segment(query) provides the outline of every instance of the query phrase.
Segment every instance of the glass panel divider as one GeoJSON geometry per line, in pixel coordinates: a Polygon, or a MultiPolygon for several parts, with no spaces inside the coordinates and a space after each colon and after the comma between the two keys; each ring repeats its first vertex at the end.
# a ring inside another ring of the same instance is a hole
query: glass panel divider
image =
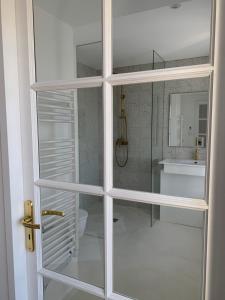
{"type": "Polygon", "coordinates": [[[84,291],[93,295],[95,295],[103,299],[104,299],[104,289],[100,288],[95,286],[81,281],[74,278],[68,277],[64,275],[48,270],[44,269],[41,269],[38,273],[45,277],[65,284],[68,285],[72,286],[79,290],[84,291]]]}
{"type": "Polygon", "coordinates": [[[106,81],[108,77],[112,75],[112,0],[103,0],[103,74],[104,78],[103,89],[103,104],[104,110],[103,114],[104,132],[104,190],[105,194],[104,201],[104,211],[105,233],[104,235],[105,239],[105,300],[112,294],[113,286],[113,276],[112,272],[113,256],[112,251],[113,235],[112,231],[113,229],[112,225],[113,221],[113,201],[111,197],[106,194],[112,187],[113,181],[113,95],[112,86],[106,81]]]}
{"type": "Polygon", "coordinates": [[[83,88],[100,87],[103,83],[107,83],[112,86],[119,85],[123,85],[141,83],[150,83],[160,81],[166,81],[173,80],[205,77],[210,76],[214,68],[209,64],[203,64],[201,65],[196,65],[184,67],[180,67],[160,69],[145,71],[127,73],[113,74],[107,74],[103,77],[99,76],[95,77],[89,77],[77,79],[72,80],[68,81],[63,80],[46,82],[35,83],[31,85],[31,89],[35,91],[62,90],[83,88]]]}
{"type": "Polygon", "coordinates": [[[57,90],[62,90],[73,89],[84,88],[101,87],[104,80],[102,76],[98,76],[94,77],[90,77],[80,78],[68,81],[63,80],[55,81],[51,81],[34,83],[31,87],[34,91],[47,91],[52,90],[50,91],[57,90]]]}
{"type": "Polygon", "coordinates": [[[185,197],[171,196],[160,194],[123,189],[112,188],[106,191],[100,186],[94,186],[90,185],[61,182],[54,181],[50,180],[40,179],[34,183],[39,187],[43,187],[57,189],[62,189],[60,190],[79,192],[91,195],[104,196],[114,198],[119,198],[125,201],[142,202],[141,203],[162,205],[181,208],[188,208],[192,210],[203,211],[208,211],[208,205],[206,201],[202,199],[186,198],[185,197]]]}
{"type": "Polygon", "coordinates": [[[203,64],[201,65],[196,65],[185,67],[180,67],[160,69],[155,69],[155,70],[135,72],[115,74],[107,78],[107,81],[113,85],[111,86],[124,85],[134,84],[147,83],[151,83],[161,81],[165,81],[196,78],[206,77],[210,76],[213,71],[213,67],[209,64],[203,64]]]}

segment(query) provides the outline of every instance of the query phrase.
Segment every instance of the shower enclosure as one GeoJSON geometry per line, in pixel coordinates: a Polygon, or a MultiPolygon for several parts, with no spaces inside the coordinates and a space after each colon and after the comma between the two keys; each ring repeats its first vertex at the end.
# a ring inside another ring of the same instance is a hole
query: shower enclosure
{"type": "MultiPolygon", "coordinates": [[[[121,86],[114,87],[114,143],[114,186],[117,188],[146,191],[156,193],[160,193],[160,168],[158,163],[163,157],[163,134],[164,112],[164,82],[157,82],[155,83],[147,83],[143,85],[121,86]],[[127,144],[122,143],[118,145],[118,139],[121,139],[121,125],[126,127],[127,144]],[[124,107],[126,114],[126,124],[121,116],[121,97],[123,97],[124,107]],[[118,164],[118,162],[126,162],[126,164],[118,164]]],[[[121,73],[132,72],[136,70],[155,69],[162,69],[166,66],[162,57],[157,52],[153,50],[152,55],[149,59],[149,64],[134,66],[128,66],[114,69],[114,73],[121,73]]],[[[159,217],[159,207],[154,205],[148,206],[148,210],[150,207],[150,222],[152,226],[159,217]]],[[[116,203],[121,203],[118,199],[116,203]]]]}
{"type": "MultiPolygon", "coordinates": [[[[39,138],[40,166],[40,176],[44,179],[95,185],[100,187],[103,183],[103,152],[102,109],[102,88],[90,88],[77,90],[52,92],[52,91],[39,92],[37,104],[38,110],[39,138]]],[[[160,181],[160,173],[158,161],[162,159],[163,112],[164,82],[130,86],[119,86],[114,88],[114,178],[114,184],[116,188],[146,191],[159,193],[160,181]]],[[[103,201],[102,197],[41,188],[41,210],[49,210],[54,208],[65,213],[65,217],[57,219],[53,216],[43,217],[43,228],[42,232],[43,248],[43,261],[44,267],[91,283],[100,287],[104,287],[104,230],[103,201]],[[86,267],[86,262],[92,260],[92,270],[86,267]],[[84,247],[88,244],[92,252],[86,252],[84,247]],[[98,274],[93,280],[93,270],[98,274]]],[[[141,211],[147,218],[148,226],[153,226],[155,221],[159,218],[159,206],[131,203],[126,210],[121,200],[115,198],[114,205],[114,221],[116,225],[115,230],[118,234],[123,230],[129,230],[121,227],[124,220],[128,220],[131,215],[141,211]]],[[[77,76],[89,76],[98,75],[100,71],[83,63],[79,53],[84,53],[91,49],[101,47],[96,43],[77,47],[77,76]]],[[[144,69],[164,68],[164,61],[154,50],[148,65],[140,66],[144,69]]],[[[137,66],[126,66],[113,71],[117,72],[133,71],[137,66]]],[[[46,279],[45,288],[49,287],[46,279]]]]}
{"type": "MultiPolygon", "coordinates": [[[[114,186],[118,188],[122,188],[160,193],[159,178],[159,170],[158,161],[162,160],[163,152],[163,133],[164,111],[164,82],[156,82],[142,85],[122,86],[115,86],[113,92],[114,117],[113,115],[114,131],[114,186]],[[145,178],[143,182],[143,173],[145,178]]],[[[97,75],[101,73],[101,64],[95,62],[95,67],[88,65],[85,61],[88,53],[96,53],[101,51],[101,41],[88,44],[76,46],[77,62],[77,77],[97,75]]],[[[137,70],[161,69],[165,68],[165,62],[161,56],[154,50],[149,55],[149,63],[141,65],[117,66],[112,72],[119,73],[133,72],[137,70]]],[[[80,95],[79,99],[84,98],[86,94],[80,95]]],[[[102,123],[101,113],[98,117],[102,123]]]]}

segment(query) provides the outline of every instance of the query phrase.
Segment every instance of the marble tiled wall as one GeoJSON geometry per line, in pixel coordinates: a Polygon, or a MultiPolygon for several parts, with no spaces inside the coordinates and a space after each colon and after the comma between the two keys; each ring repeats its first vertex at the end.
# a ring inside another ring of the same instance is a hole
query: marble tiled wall
{"type": "MultiPolygon", "coordinates": [[[[192,159],[194,154],[194,148],[186,147],[168,147],[168,141],[169,109],[169,98],[171,93],[178,93],[204,91],[208,91],[209,83],[208,78],[201,78],[197,79],[188,79],[163,82],[158,82],[153,84],[142,84],[124,87],[124,91],[126,95],[126,107],[128,119],[129,160],[125,168],[120,168],[116,165],[114,159],[114,186],[121,188],[125,188],[148,191],[159,192],[160,185],[159,176],[160,172],[158,162],[163,159],[167,158],[184,159],[192,159]]],[[[186,65],[208,63],[208,57],[202,57],[176,61],[166,62],[165,67],[177,67],[186,65]]],[[[116,140],[118,131],[119,93],[119,89],[114,87],[114,145],[116,140]]],[[[124,72],[132,72],[138,70],[148,70],[153,68],[152,64],[136,66],[119,69],[119,73],[124,72]]],[[[206,159],[206,149],[200,149],[200,159],[206,159]]],[[[156,68],[162,68],[162,65],[156,66],[156,68]]]]}
{"type": "MultiPolygon", "coordinates": [[[[120,188],[124,188],[136,190],[159,192],[160,183],[159,180],[159,168],[158,161],[166,158],[189,159],[193,158],[194,149],[186,147],[168,147],[168,141],[169,109],[169,97],[171,93],[178,93],[204,91],[208,91],[209,82],[207,78],[200,78],[198,79],[189,79],[172,81],[124,86],[124,92],[126,95],[126,109],[128,122],[129,159],[126,167],[122,168],[118,167],[114,159],[114,186],[120,188]]],[[[80,120],[83,124],[80,128],[80,152],[80,164],[87,164],[81,177],[86,180],[95,176],[95,184],[102,184],[103,164],[102,102],[102,97],[101,93],[93,93],[89,90],[79,92],[79,99],[90,113],[86,114],[86,121],[80,120]],[[85,132],[85,122],[91,123],[95,129],[91,133],[85,132]],[[98,109],[85,102],[85,98],[93,98],[93,105],[97,100],[98,104],[98,109]],[[87,146],[89,137],[93,141],[92,146],[87,146]],[[87,143],[82,145],[86,138],[87,143]],[[97,134],[97,127],[99,131],[97,134]]],[[[114,146],[118,135],[118,123],[119,109],[120,87],[114,87],[114,146]]],[[[167,62],[165,67],[174,67],[193,64],[207,63],[208,58],[204,57],[178,61],[167,62]]],[[[121,68],[114,72],[132,72],[140,69],[145,70],[153,69],[151,64],[139,66],[132,66],[121,68]]],[[[78,71],[80,75],[90,74],[97,75],[99,72],[84,65],[78,64],[78,71]]],[[[205,149],[200,150],[200,158],[205,159],[206,153],[205,149]]]]}
{"type": "MultiPolygon", "coordinates": [[[[148,84],[127,85],[123,87],[123,92],[126,96],[125,101],[125,107],[127,115],[128,137],[128,141],[129,153],[127,165],[121,168],[116,164],[115,153],[114,153],[114,167],[113,171],[114,187],[121,188],[144,191],[151,191],[152,187],[151,166],[151,158],[152,150],[151,146],[152,132],[151,128],[152,108],[152,84],[146,83],[148,84]]],[[[113,104],[114,114],[113,118],[114,128],[114,133],[113,137],[114,141],[114,152],[115,152],[115,146],[116,140],[119,136],[118,125],[119,127],[120,91],[121,87],[114,87],[113,92],[113,104]]],[[[136,66],[131,66],[114,69],[114,73],[122,73],[149,70],[153,68],[153,64],[149,64],[136,66]]]]}
{"type": "MultiPolygon", "coordinates": [[[[91,88],[89,89],[78,89],[77,95],[78,99],[78,109],[79,143],[79,175],[80,183],[103,186],[103,143],[102,108],[102,88],[91,88]]],[[[79,77],[89,76],[93,76],[97,75],[97,71],[94,69],[79,63],[77,66],[77,72],[79,77]]],[[[80,195],[80,206],[85,209],[89,208],[90,198],[93,199],[100,200],[96,197],[85,195],[80,195]]]]}
{"type": "MultiPolygon", "coordinates": [[[[83,183],[97,185],[102,185],[102,158],[103,138],[102,115],[102,88],[90,88],[88,89],[78,89],[78,115],[79,137],[79,160],[80,178],[80,182],[83,183]]],[[[78,64],[77,69],[79,76],[86,76],[91,74],[96,76],[97,71],[93,69],[82,64],[78,64]]]]}
{"type": "MultiPolygon", "coordinates": [[[[128,131],[128,136],[129,158],[126,166],[121,168],[116,163],[114,154],[114,186],[118,188],[122,188],[147,191],[151,191],[151,123],[152,101],[152,84],[142,84],[140,85],[124,86],[124,93],[126,96],[126,107],[128,131]]],[[[116,141],[119,136],[118,125],[119,127],[119,111],[120,91],[120,87],[114,87],[114,150],[116,141]]]]}

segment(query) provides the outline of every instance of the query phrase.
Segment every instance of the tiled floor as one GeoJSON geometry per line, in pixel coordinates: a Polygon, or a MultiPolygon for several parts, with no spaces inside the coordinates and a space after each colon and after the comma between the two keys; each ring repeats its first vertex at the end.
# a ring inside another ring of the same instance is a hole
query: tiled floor
{"type": "MultiPolygon", "coordinates": [[[[138,216],[128,217],[127,228],[132,228],[126,232],[114,236],[114,286],[116,292],[141,300],[201,300],[202,247],[202,230],[177,224],[165,223],[157,221],[153,227],[149,227],[149,220],[146,215],[146,222],[144,222],[145,215],[141,214],[138,216]],[[132,223],[133,228],[128,225],[132,223]]],[[[121,207],[119,212],[127,214],[125,207],[121,207]]]]}
{"type": "MultiPolygon", "coordinates": [[[[203,231],[197,228],[157,221],[152,228],[150,225],[150,211],[149,207],[145,205],[141,206],[123,205],[118,204],[114,206],[114,217],[119,219],[114,225],[114,291],[139,300],[201,300],[201,284],[203,237],[203,231]]],[[[83,280],[101,287],[104,283],[103,240],[103,216],[99,214],[99,206],[94,206],[89,211],[88,222],[85,235],[80,240],[79,266],[71,264],[67,270],[73,273],[72,276],[77,276],[83,280]]],[[[64,300],[96,300],[99,298],[77,291],[72,291],[64,300]]]]}

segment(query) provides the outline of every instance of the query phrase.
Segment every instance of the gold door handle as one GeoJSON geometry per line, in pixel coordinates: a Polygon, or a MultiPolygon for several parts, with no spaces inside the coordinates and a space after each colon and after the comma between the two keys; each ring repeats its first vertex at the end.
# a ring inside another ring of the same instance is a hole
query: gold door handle
{"type": "Polygon", "coordinates": [[[35,224],[33,223],[34,217],[33,209],[33,205],[32,201],[28,200],[24,202],[24,217],[21,222],[22,224],[25,228],[25,235],[26,249],[31,252],[32,252],[35,250],[35,246],[34,229],[40,229],[40,225],[39,224],[35,224]]]}
{"type": "Polygon", "coordinates": [[[65,215],[66,214],[62,211],[52,210],[43,210],[41,214],[43,216],[57,216],[64,217],[65,215]]]}
{"type": "Polygon", "coordinates": [[[23,223],[24,227],[32,229],[40,229],[40,225],[38,224],[33,224],[33,220],[32,217],[26,217],[22,220],[22,225],[23,223]]]}

